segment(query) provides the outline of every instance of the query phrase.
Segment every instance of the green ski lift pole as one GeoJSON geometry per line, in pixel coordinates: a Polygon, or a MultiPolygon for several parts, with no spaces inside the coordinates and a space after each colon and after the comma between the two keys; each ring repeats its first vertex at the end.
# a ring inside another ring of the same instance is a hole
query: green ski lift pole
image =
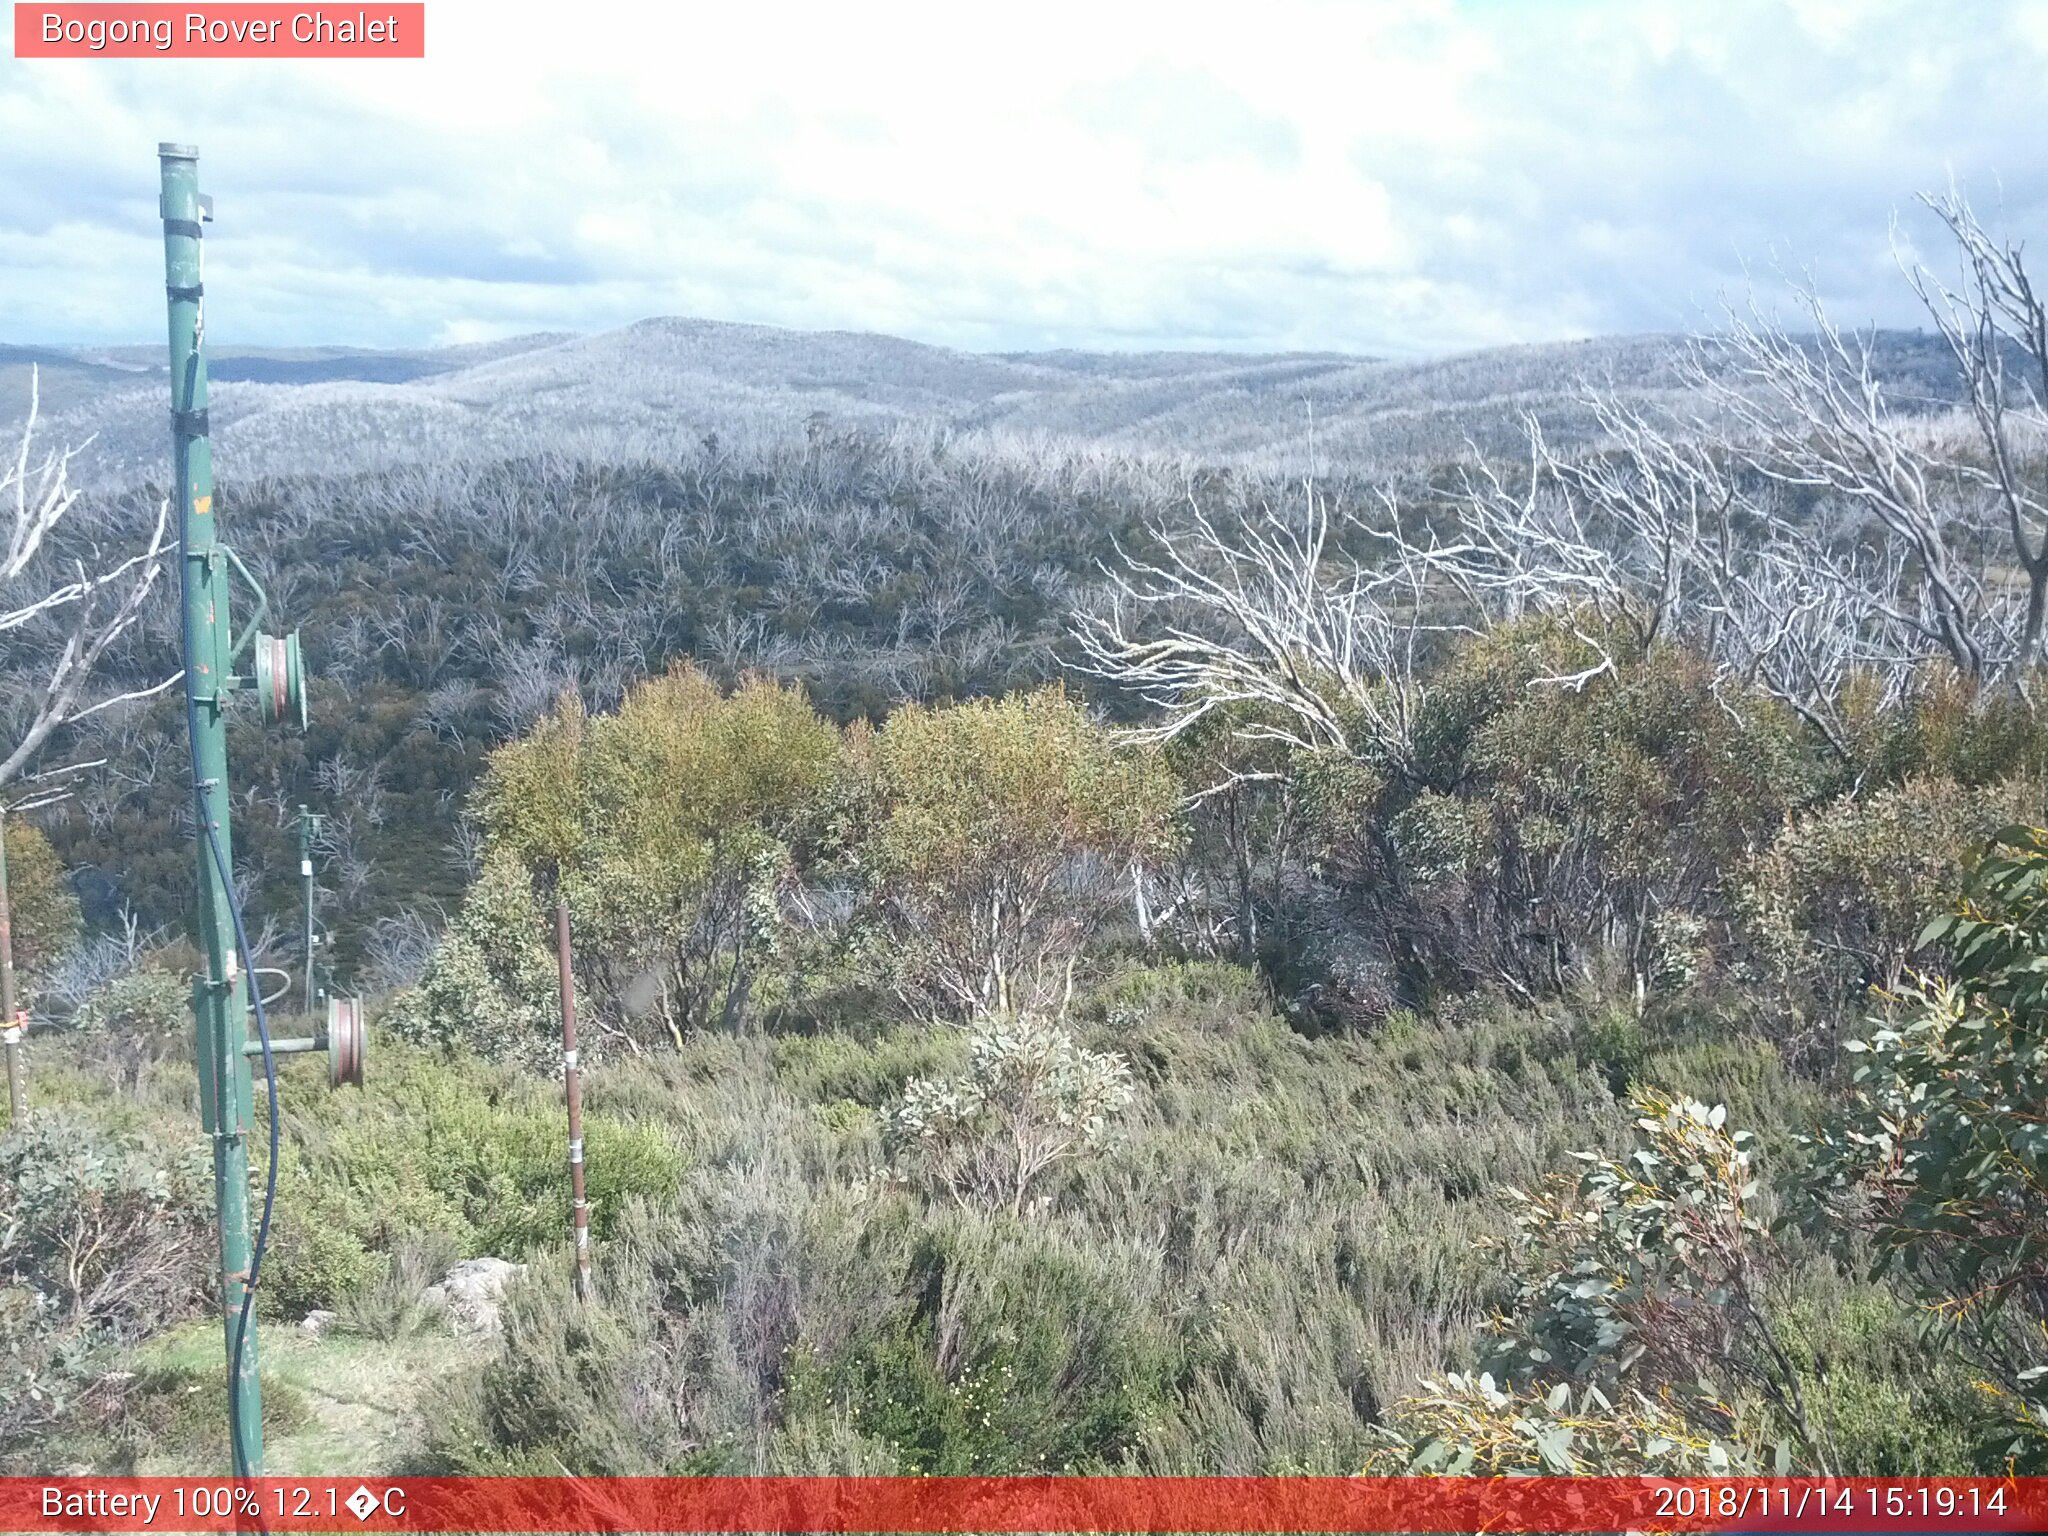
{"type": "Polygon", "coordinates": [[[234,1471],[256,1476],[263,1463],[257,1340],[240,1338],[251,1259],[249,1137],[254,1125],[251,1070],[246,1052],[248,987],[237,950],[231,897],[221,863],[232,869],[226,725],[234,650],[228,624],[231,567],[216,534],[203,340],[202,222],[211,218],[211,202],[197,191],[197,150],[186,145],[159,145],[167,291],[174,467],[181,535],[184,683],[192,735],[196,828],[198,935],[207,966],[192,990],[202,1119],[212,1144],[221,1264],[221,1301],[229,1362],[234,1471]]]}
{"type": "MultiPolygon", "coordinates": [[[[171,420],[179,517],[184,685],[191,741],[198,890],[197,935],[207,966],[194,985],[193,1001],[202,1121],[213,1147],[234,1474],[254,1478],[263,1470],[257,1345],[249,1296],[262,1238],[252,1245],[248,1139],[254,1127],[251,1057],[267,1057],[266,1086],[274,1089],[274,1059],[281,1055],[325,1050],[331,1087],[362,1086],[366,1036],[361,998],[330,998],[327,1030],[310,1038],[281,1040],[248,1031],[252,1002],[259,1026],[270,998],[253,997],[245,925],[228,879],[233,866],[225,714],[233,691],[253,690],[264,723],[307,728],[307,690],[298,634],[259,634],[269,601],[251,571],[218,536],[214,506],[204,351],[202,225],[212,218],[211,200],[197,193],[197,149],[169,143],[159,145],[171,371],[171,420]],[[238,635],[230,631],[230,588],[237,577],[255,598],[254,613],[238,635]],[[246,655],[252,660],[248,676],[237,676],[233,668],[246,655]]],[[[278,1127],[273,1113],[270,1130],[274,1150],[278,1127]]]]}

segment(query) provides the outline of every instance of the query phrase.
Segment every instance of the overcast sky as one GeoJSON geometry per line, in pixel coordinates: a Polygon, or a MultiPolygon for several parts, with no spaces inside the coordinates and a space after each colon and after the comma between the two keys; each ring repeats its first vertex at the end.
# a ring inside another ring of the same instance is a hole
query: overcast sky
{"type": "Polygon", "coordinates": [[[1810,266],[1845,320],[1910,323],[1914,313],[1892,260],[1891,219],[1924,236],[1911,196],[1956,175],[1996,223],[2048,239],[2048,4],[2038,0],[1332,0],[940,4],[527,4],[520,0],[429,0],[425,62],[0,61],[0,340],[64,342],[155,341],[163,324],[155,143],[194,141],[219,212],[208,242],[209,332],[216,341],[412,345],[619,325],[654,313],[883,332],[962,347],[1333,349],[1416,356],[1504,343],[1685,327],[1773,261],[1810,266]]]}

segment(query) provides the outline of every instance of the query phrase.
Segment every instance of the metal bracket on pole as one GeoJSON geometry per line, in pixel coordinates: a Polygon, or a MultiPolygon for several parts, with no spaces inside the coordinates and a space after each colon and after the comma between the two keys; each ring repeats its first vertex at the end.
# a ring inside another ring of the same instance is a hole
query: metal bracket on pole
{"type": "Polygon", "coordinates": [[[270,606],[266,591],[229,545],[222,544],[217,547],[235,572],[239,574],[257,599],[257,605],[240,634],[232,643],[229,655],[230,663],[238,662],[247,650],[270,606]]]}

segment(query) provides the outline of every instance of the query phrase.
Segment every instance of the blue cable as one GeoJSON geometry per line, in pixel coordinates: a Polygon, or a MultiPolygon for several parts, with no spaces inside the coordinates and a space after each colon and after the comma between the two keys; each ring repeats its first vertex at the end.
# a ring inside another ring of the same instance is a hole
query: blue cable
{"type": "Polygon", "coordinates": [[[243,1455],[237,1389],[243,1352],[251,1322],[254,1296],[267,1245],[275,1197],[280,1145],[279,1106],[271,1039],[241,909],[217,836],[210,822],[206,826],[207,840],[228,897],[228,904],[261,1042],[267,1093],[268,1122],[268,1160],[263,1203],[242,1304],[228,1386],[235,1458],[239,1477],[253,1476],[243,1455]]]}

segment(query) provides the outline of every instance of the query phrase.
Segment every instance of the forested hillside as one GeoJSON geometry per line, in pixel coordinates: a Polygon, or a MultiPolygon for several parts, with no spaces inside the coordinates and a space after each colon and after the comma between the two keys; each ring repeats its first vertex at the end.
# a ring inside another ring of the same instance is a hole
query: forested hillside
{"type": "MultiPolygon", "coordinates": [[[[957,438],[986,438],[1000,455],[1096,450],[1269,474],[1423,471],[1479,445],[1490,453],[1513,453],[1523,410],[1537,410],[1563,442],[1594,433],[1581,393],[1588,384],[1636,401],[1682,405],[1688,395],[1670,336],[1503,348],[1444,360],[1388,361],[1337,354],[971,354],[874,335],[804,332],[664,317],[595,336],[540,335],[486,345],[412,352],[216,350],[212,415],[224,472],[297,479],[410,467],[562,456],[609,462],[687,458],[708,434],[744,457],[777,454],[805,430],[886,435],[904,421],[957,438]]],[[[78,472],[100,488],[157,478],[163,462],[163,363],[155,349],[37,350],[52,387],[48,430],[65,442],[94,441],[78,472]]],[[[1875,363],[1906,403],[1954,403],[1959,386],[1939,339],[1907,331],[1873,337],[1875,363]]],[[[0,428],[22,408],[29,359],[0,351],[0,428]]]]}
{"type": "MultiPolygon", "coordinates": [[[[218,407],[222,520],[316,668],[305,737],[238,722],[232,742],[238,870],[263,963],[296,965],[296,807],[330,817],[315,860],[333,979],[372,1000],[369,1086],[330,1094],[315,1065],[283,1072],[277,1222],[259,1294],[288,1345],[269,1398],[304,1466],[498,1472],[1436,1472],[1784,1469],[1889,1474],[2039,1466],[2048,1452],[2040,1085],[2048,724],[2038,709],[2048,582],[2044,337],[1998,307],[2020,265],[1949,204],[1984,325],[1870,339],[1746,318],[1692,348],[1653,339],[1401,366],[1342,358],[971,356],[893,342],[665,322],[465,356],[251,358],[218,407]],[[567,908],[584,1045],[597,1296],[571,1304],[552,914],[567,908]],[[498,1332],[461,1334],[426,1285],[470,1257],[518,1261],[498,1332]],[[341,1370],[391,1421],[336,1448],[341,1370]],[[365,1340],[403,1381],[363,1385],[365,1340]]],[[[218,1360],[197,1354],[212,1258],[185,1010],[190,802],[177,704],[158,695],[75,720],[51,754],[104,766],[7,831],[34,1031],[30,1123],[1,1139],[1,1463],[157,1470],[219,1459],[218,1360]]],[[[44,427],[105,426],[108,455],[66,547],[137,538],[155,500],[120,478],[140,397],[78,386],[44,427]]],[[[144,689],[165,670],[169,593],[102,658],[108,688],[144,689]]],[[[53,630],[32,617],[5,663],[26,713],[53,630]]]]}
{"type": "MultiPolygon", "coordinates": [[[[235,743],[257,811],[238,830],[251,874],[289,912],[296,805],[331,813],[331,922],[346,973],[380,921],[416,936],[411,914],[458,892],[468,869],[460,807],[484,750],[525,727],[567,682],[594,708],[615,704],[628,681],[688,657],[728,682],[751,668],[804,679],[831,717],[878,716],[893,700],[989,693],[1057,676],[1070,611],[1101,587],[1103,561],[1168,509],[1195,504],[1223,517],[1302,500],[1310,482],[1341,530],[1394,483],[1442,490],[1477,440],[1521,453],[1524,410],[1563,444],[1602,433],[1586,392],[1652,409],[1681,385],[1677,339],[1512,351],[1396,368],[1353,360],[1075,354],[975,359],[875,338],[830,338],[683,322],[653,322],[608,337],[522,341],[424,354],[228,355],[223,368],[353,369],[357,380],[412,366],[467,400],[455,449],[435,442],[436,405],[410,385],[375,396],[375,422],[320,385],[219,392],[221,503],[241,552],[272,594],[275,618],[303,627],[316,681],[312,735],[298,743],[247,728],[235,743]],[[254,475],[256,466],[385,464],[384,468],[254,475]],[[962,424],[991,417],[1046,426],[1027,436],[962,424]],[[236,435],[243,410],[251,433],[274,433],[278,454],[236,435]],[[737,417],[719,403],[731,389],[760,393],[737,417]],[[1288,465],[1237,462],[1236,443],[1288,465]],[[630,423],[658,422],[659,451],[630,423]],[[1183,436],[1199,451],[1156,451],[1183,436]],[[723,427],[688,428],[687,410],[723,427]]],[[[174,924],[187,898],[176,701],[92,721],[78,750],[122,765],[87,788],[55,828],[95,923],[174,924]]],[[[160,461],[162,379],[152,376],[86,411],[106,431],[77,462],[97,476],[160,461]]],[[[1939,371],[1935,339],[1879,336],[1872,359],[1909,416],[1936,418],[1959,384],[1939,371]]],[[[173,591],[163,585],[144,624],[102,663],[111,675],[144,686],[174,646],[173,591]]],[[[99,490],[92,509],[109,536],[133,538],[152,512],[150,491],[99,490]]],[[[62,398],[40,427],[46,437],[86,429],[62,398]]],[[[94,364],[148,372],[148,352],[116,349],[94,364]]],[[[1097,702],[1121,717],[1134,702],[1110,689],[1097,702]]]]}

